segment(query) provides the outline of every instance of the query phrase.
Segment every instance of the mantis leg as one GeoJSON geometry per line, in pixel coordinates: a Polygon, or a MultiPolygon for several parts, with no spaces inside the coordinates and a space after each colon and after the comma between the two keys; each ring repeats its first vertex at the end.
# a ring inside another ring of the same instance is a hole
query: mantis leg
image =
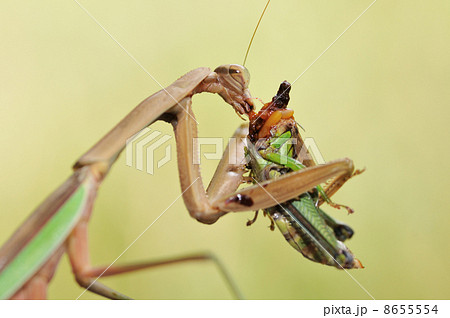
{"type": "Polygon", "coordinates": [[[221,210],[216,206],[212,204],[214,200],[228,193],[234,192],[242,182],[242,176],[245,172],[244,151],[244,140],[248,132],[247,128],[242,126],[237,129],[232,139],[232,144],[227,147],[209,187],[206,191],[203,184],[199,165],[194,163],[195,154],[193,149],[194,141],[197,137],[197,129],[194,115],[192,111],[192,103],[190,98],[186,98],[179,102],[186,112],[178,112],[176,118],[171,121],[174,128],[177,146],[177,157],[180,182],[183,193],[184,202],[192,217],[203,223],[211,224],[217,221],[226,211],[221,210]]]}
{"type": "Polygon", "coordinates": [[[246,164],[245,159],[244,142],[248,134],[248,124],[243,124],[237,128],[230,140],[225,150],[213,177],[207,189],[208,198],[211,202],[225,195],[235,191],[243,181],[243,175],[246,171],[245,164],[246,164]]]}
{"type": "MultiPolygon", "coordinates": [[[[318,193],[318,199],[316,203],[318,213],[322,216],[325,221],[334,231],[336,236],[340,241],[344,241],[347,239],[352,237],[353,231],[349,226],[333,218],[320,209],[319,205],[326,201],[331,206],[337,208],[343,207],[347,209],[349,213],[353,213],[353,211],[350,207],[332,202],[326,191],[321,187],[317,186],[316,189],[318,193]]],[[[263,157],[278,164],[286,163],[286,165],[294,171],[298,171],[306,168],[303,164],[294,159],[287,156],[274,153],[269,153],[267,154],[263,154],[263,157]]],[[[350,169],[348,173],[337,176],[331,179],[328,184],[327,184],[330,196],[336,192],[343,184],[353,176],[362,172],[358,170],[354,172],[350,169]],[[333,189],[333,193],[329,191],[333,189]]]]}
{"type": "Polygon", "coordinates": [[[217,266],[222,276],[228,284],[230,290],[235,298],[242,299],[242,295],[225,267],[217,257],[210,253],[199,253],[173,258],[157,260],[125,265],[116,265],[93,267],[90,264],[90,259],[88,250],[87,227],[87,218],[78,224],[67,241],[67,249],[75,277],[79,285],[95,293],[110,299],[132,299],[99,282],[98,278],[107,276],[111,276],[160,266],[195,261],[211,261],[217,266]]]}
{"type": "MultiPolygon", "coordinates": [[[[263,182],[233,193],[239,185],[244,171],[240,172],[240,176],[235,179],[227,186],[223,186],[220,191],[216,190],[219,181],[213,180],[212,185],[209,189],[213,191],[210,198],[202,183],[199,166],[194,164],[193,140],[197,137],[197,132],[190,98],[185,98],[180,103],[187,112],[178,112],[176,120],[172,121],[174,128],[177,145],[178,166],[184,202],[192,217],[204,223],[214,223],[220,217],[228,212],[233,212],[264,209],[292,199],[301,194],[330,179],[344,175],[351,175],[354,169],[353,162],[349,159],[343,159],[289,173],[277,179],[263,182]]],[[[239,165],[226,164],[226,155],[219,165],[219,170],[243,169],[244,161],[239,165]]],[[[242,136],[245,130],[241,128],[236,134],[242,136]]],[[[224,172],[216,172],[215,176],[223,176],[224,172]]],[[[241,142],[237,146],[243,148],[245,143],[241,142]]]]}
{"type": "Polygon", "coordinates": [[[66,241],[67,251],[75,278],[78,284],[82,287],[102,296],[112,299],[132,299],[108,287],[97,281],[88,274],[91,268],[88,249],[87,230],[87,225],[89,218],[90,211],[86,211],[85,216],[74,229],[73,231],[66,241]]]}
{"type": "MultiPolygon", "coordinates": [[[[364,169],[359,170],[359,169],[351,173],[335,177],[327,183],[324,187],[324,191],[328,199],[332,197],[344,184],[346,182],[351,178],[364,172],[366,170],[364,169]]],[[[325,202],[327,202],[326,198],[324,198],[321,196],[318,203],[319,206],[325,202]]],[[[343,205],[335,204],[330,201],[332,206],[336,205],[336,207],[342,206],[343,205]]]]}
{"type": "Polygon", "coordinates": [[[262,209],[268,208],[290,200],[324,182],[334,177],[351,173],[354,170],[353,163],[350,159],[345,158],[329,162],[325,164],[307,168],[286,174],[276,179],[265,181],[238,191],[231,195],[225,196],[214,202],[214,205],[223,211],[231,211],[235,212],[262,209]]]}
{"type": "Polygon", "coordinates": [[[54,274],[61,257],[64,253],[64,248],[60,247],[51,257],[43,267],[25,284],[9,299],[16,300],[26,300],[28,299],[43,300],[47,298],[47,290],[48,284],[53,277],[54,274]]]}
{"type": "MultiPolygon", "coordinates": [[[[365,170],[358,170],[354,171],[350,169],[347,174],[338,175],[329,180],[324,188],[318,185],[317,188],[319,196],[317,197],[319,198],[316,203],[318,207],[325,202],[331,206],[338,209],[344,207],[350,213],[354,213],[353,209],[345,205],[335,203],[330,199],[332,195],[338,191],[342,187],[344,183],[354,176],[362,173],[365,170]]],[[[297,171],[306,167],[306,166],[296,160],[285,155],[281,155],[277,153],[269,153],[261,155],[263,158],[281,165],[285,162],[287,167],[291,168],[293,171],[297,171]]]]}

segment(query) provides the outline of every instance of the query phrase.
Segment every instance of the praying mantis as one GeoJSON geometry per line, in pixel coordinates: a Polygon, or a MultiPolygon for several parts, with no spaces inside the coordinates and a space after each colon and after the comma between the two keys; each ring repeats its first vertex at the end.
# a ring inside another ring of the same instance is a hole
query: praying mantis
{"type": "MultiPolygon", "coordinates": [[[[193,164],[194,154],[191,145],[197,135],[194,114],[192,110],[192,96],[203,92],[218,93],[238,114],[252,116],[253,102],[248,88],[249,76],[247,69],[239,65],[222,65],[212,72],[207,68],[199,68],[186,74],[169,86],[144,100],[75,163],[73,175],[45,200],[4,245],[0,251],[0,297],[14,299],[45,298],[48,285],[63,253],[68,253],[76,280],[83,287],[95,293],[113,299],[127,299],[127,297],[102,284],[95,279],[98,275],[109,276],[155,266],[154,262],[122,266],[94,267],[90,265],[87,241],[87,226],[98,189],[129,138],[157,120],[162,120],[173,124],[177,145],[178,167],[184,202],[191,216],[202,223],[211,224],[227,213],[270,208],[297,197],[323,182],[334,178],[329,188],[332,195],[353,173],[353,163],[348,159],[338,160],[322,165],[305,168],[237,191],[243,179],[244,170],[244,138],[249,134],[245,126],[238,127],[233,137],[237,144],[233,151],[226,150],[207,190],[203,186],[199,166],[193,164]],[[234,162],[231,157],[239,158],[234,162]]],[[[350,268],[361,267],[351,258],[338,265],[350,268]]]]}
{"type": "Polygon", "coordinates": [[[47,286],[63,253],[68,253],[77,282],[82,286],[103,296],[113,299],[127,299],[127,297],[97,282],[94,278],[101,274],[112,275],[153,266],[153,262],[112,268],[105,267],[95,268],[90,266],[87,244],[87,226],[98,187],[125,146],[127,139],[157,120],[167,121],[173,125],[178,149],[178,166],[184,201],[192,217],[201,222],[209,224],[214,223],[220,217],[234,208],[227,208],[227,199],[220,198],[223,194],[239,184],[241,174],[224,169],[211,185],[217,184],[216,189],[206,193],[202,183],[199,167],[192,165],[193,153],[190,145],[196,136],[195,118],[192,109],[192,95],[204,92],[217,93],[240,114],[247,114],[253,107],[248,87],[249,75],[246,69],[238,65],[223,65],[212,72],[207,68],[199,68],[184,75],[168,87],[154,94],[142,102],[75,163],[73,175],[42,203],[3,246],[0,251],[0,298],[26,299],[33,298],[45,298],[47,286]]]}
{"type": "MultiPolygon", "coordinates": [[[[213,73],[208,69],[201,68],[188,73],[173,84],[144,101],[114,129],[76,162],[74,175],[43,203],[35,212],[35,217],[31,217],[0,250],[0,268],[4,277],[9,278],[9,273],[16,271],[18,267],[10,267],[32,240],[31,236],[46,232],[38,231],[46,226],[53,216],[70,214],[65,207],[71,207],[72,218],[66,219],[66,227],[58,227],[62,232],[58,238],[50,242],[53,246],[47,250],[46,257],[34,263],[27,273],[21,272],[22,282],[14,281],[8,291],[5,284],[0,284],[3,298],[44,298],[47,286],[63,252],[68,252],[78,283],[92,291],[109,298],[122,299],[127,297],[93,280],[106,268],[90,268],[87,252],[86,233],[86,226],[98,187],[123,148],[127,139],[156,120],[168,121],[174,126],[177,142],[180,179],[185,203],[192,217],[203,223],[211,224],[227,213],[269,208],[281,202],[292,199],[333,177],[337,178],[351,174],[352,164],[348,159],[302,170],[287,177],[267,184],[273,198],[268,197],[258,184],[235,193],[235,189],[240,185],[244,171],[241,167],[227,164],[227,155],[222,158],[215,176],[206,192],[202,184],[199,170],[191,165],[193,154],[189,145],[191,141],[196,135],[191,104],[192,95],[204,92],[218,93],[241,115],[249,115],[253,109],[253,103],[247,86],[249,78],[247,70],[237,65],[228,65],[217,68],[213,73]],[[251,197],[252,205],[241,199],[251,197]]],[[[149,263],[127,267],[107,269],[104,276],[153,266],[149,263]]],[[[239,127],[234,136],[238,141],[247,135],[246,127],[239,127]]],[[[236,148],[240,151],[234,155],[238,157],[243,155],[243,143],[239,143],[236,148]]]]}

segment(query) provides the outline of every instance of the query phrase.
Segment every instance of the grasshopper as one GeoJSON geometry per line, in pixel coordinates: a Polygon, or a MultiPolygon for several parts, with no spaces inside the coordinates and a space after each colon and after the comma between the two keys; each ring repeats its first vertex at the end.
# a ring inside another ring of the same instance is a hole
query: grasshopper
{"type": "MultiPolygon", "coordinates": [[[[335,177],[323,188],[319,185],[287,201],[279,201],[277,205],[263,210],[264,214],[269,216],[272,222],[271,227],[275,224],[289,243],[305,257],[313,261],[341,269],[362,268],[362,264],[353,255],[343,242],[352,237],[354,232],[349,226],[334,219],[325,213],[319,206],[325,202],[337,208],[344,207],[352,214],[353,210],[348,207],[331,202],[330,197],[348,180],[353,176],[362,173],[361,169],[354,171],[351,159],[344,159],[335,162],[345,162],[349,164],[346,173],[335,177]]],[[[304,144],[298,129],[298,125],[293,116],[293,111],[287,108],[290,99],[289,94],[291,85],[285,80],[280,86],[278,92],[269,103],[265,104],[261,111],[257,114],[253,112],[250,115],[250,125],[246,151],[251,181],[263,188],[269,184],[270,180],[285,178],[289,175],[306,168],[316,166],[304,144]]],[[[258,211],[254,219],[248,222],[250,226],[256,219],[258,211]]],[[[308,181],[299,179],[293,182],[303,182],[308,181]]],[[[268,189],[266,194],[271,195],[268,189]]]]}

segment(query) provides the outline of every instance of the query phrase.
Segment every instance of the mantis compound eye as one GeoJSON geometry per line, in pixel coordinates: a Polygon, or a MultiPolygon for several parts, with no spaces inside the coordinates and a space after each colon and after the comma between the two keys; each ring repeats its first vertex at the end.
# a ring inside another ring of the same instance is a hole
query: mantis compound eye
{"type": "Polygon", "coordinates": [[[235,64],[233,64],[229,66],[229,73],[232,78],[244,87],[248,87],[250,78],[250,75],[247,69],[243,66],[235,64]]]}
{"type": "Polygon", "coordinates": [[[223,65],[216,68],[215,71],[227,84],[233,88],[238,91],[244,89],[244,90],[248,88],[250,77],[249,71],[243,66],[236,64],[230,64],[226,65],[223,65]]]}
{"type": "Polygon", "coordinates": [[[226,102],[233,106],[236,111],[240,114],[249,114],[253,109],[253,102],[248,88],[250,76],[249,71],[243,66],[235,64],[228,64],[226,65],[222,65],[216,68],[212,77],[216,85],[214,89],[219,93],[226,102]]]}

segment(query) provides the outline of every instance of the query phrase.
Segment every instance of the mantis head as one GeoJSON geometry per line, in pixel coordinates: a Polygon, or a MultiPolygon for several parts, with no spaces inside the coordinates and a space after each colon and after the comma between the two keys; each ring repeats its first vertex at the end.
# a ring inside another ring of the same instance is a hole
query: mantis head
{"type": "Polygon", "coordinates": [[[248,115],[253,109],[253,102],[248,88],[250,77],[249,71],[243,66],[236,64],[228,64],[226,65],[222,65],[216,68],[212,74],[207,79],[208,86],[208,91],[217,93],[229,104],[234,108],[237,113],[241,115],[246,114],[248,115]]]}

